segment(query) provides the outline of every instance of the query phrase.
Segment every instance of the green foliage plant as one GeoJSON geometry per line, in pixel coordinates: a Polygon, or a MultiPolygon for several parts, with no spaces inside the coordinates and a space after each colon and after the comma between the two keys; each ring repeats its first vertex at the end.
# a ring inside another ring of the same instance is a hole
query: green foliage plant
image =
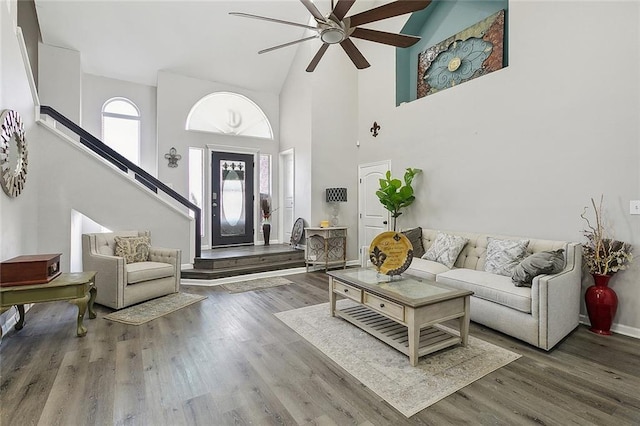
{"type": "Polygon", "coordinates": [[[376,194],[383,206],[390,212],[393,219],[393,230],[395,233],[397,219],[402,213],[400,210],[412,204],[415,200],[414,191],[411,185],[414,178],[417,174],[421,173],[422,169],[412,168],[407,168],[404,175],[404,185],[400,179],[392,178],[391,171],[387,171],[386,175],[384,179],[379,179],[380,187],[376,192],[376,194]]]}

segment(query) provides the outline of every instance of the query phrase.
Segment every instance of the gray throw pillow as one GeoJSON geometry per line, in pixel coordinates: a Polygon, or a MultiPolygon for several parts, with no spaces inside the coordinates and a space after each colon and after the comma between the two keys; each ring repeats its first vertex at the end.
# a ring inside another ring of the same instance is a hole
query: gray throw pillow
{"type": "Polygon", "coordinates": [[[485,265],[484,271],[505,276],[512,276],[514,269],[526,256],[526,250],[530,240],[505,240],[487,237],[488,241],[485,265]]]}
{"type": "Polygon", "coordinates": [[[409,239],[413,247],[413,257],[421,258],[425,253],[425,252],[422,240],[422,230],[420,226],[416,228],[401,232],[409,239]]]}
{"type": "Polygon", "coordinates": [[[440,232],[438,232],[436,238],[422,258],[428,260],[434,261],[443,264],[449,268],[452,268],[458,256],[468,241],[466,238],[459,236],[451,235],[440,232]]]}
{"type": "Polygon", "coordinates": [[[525,286],[530,288],[534,277],[543,274],[553,274],[561,272],[565,264],[564,249],[559,249],[554,251],[545,251],[536,253],[529,256],[517,265],[512,276],[512,280],[515,285],[519,287],[525,286]]]}

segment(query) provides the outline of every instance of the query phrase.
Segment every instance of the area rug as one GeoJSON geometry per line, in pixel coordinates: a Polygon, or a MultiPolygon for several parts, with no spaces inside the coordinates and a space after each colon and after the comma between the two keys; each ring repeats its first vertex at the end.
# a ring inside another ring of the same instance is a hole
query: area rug
{"type": "Polygon", "coordinates": [[[272,277],[249,280],[236,282],[225,284],[221,286],[225,289],[230,293],[237,293],[250,291],[290,284],[293,283],[287,279],[282,277],[276,276],[277,277],[272,277]]]}
{"type": "MultiPolygon", "coordinates": [[[[416,367],[410,366],[408,357],[341,318],[330,316],[329,303],[276,313],[277,317],[392,406],[407,417],[411,416],[484,376],[489,373],[518,359],[521,355],[470,336],[467,347],[456,346],[428,355],[421,357],[416,367]]],[[[355,303],[345,299],[338,301],[338,308],[343,309],[355,303]]]]}
{"type": "Polygon", "coordinates": [[[197,295],[186,293],[176,293],[150,300],[106,315],[103,318],[113,321],[133,325],[140,325],[198,302],[206,298],[206,296],[197,295]]]}

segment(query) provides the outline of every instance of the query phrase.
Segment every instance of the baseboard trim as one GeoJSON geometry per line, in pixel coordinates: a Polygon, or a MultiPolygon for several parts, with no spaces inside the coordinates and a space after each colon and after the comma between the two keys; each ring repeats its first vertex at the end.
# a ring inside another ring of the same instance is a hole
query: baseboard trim
{"type": "MultiPolygon", "coordinates": [[[[611,327],[611,331],[615,333],[621,334],[627,336],[640,339],[640,329],[638,328],[628,326],[614,323],[611,327]]],[[[580,323],[585,325],[590,326],[590,322],[587,315],[580,314],[580,323]]]]}
{"type": "Polygon", "coordinates": [[[297,274],[306,272],[306,267],[300,267],[298,268],[294,268],[262,272],[251,274],[239,275],[215,279],[207,280],[185,279],[181,279],[181,285],[204,286],[215,286],[235,282],[256,279],[297,274]]]}

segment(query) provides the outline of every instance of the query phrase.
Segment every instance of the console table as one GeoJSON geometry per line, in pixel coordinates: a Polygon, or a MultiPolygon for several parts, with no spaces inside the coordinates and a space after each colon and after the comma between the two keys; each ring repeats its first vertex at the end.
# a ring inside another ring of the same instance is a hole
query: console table
{"type": "Polygon", "coordinates": [[[346,251],[347,227],[305,227],[305,239],[306,243],[305,250],[305,258],[307,273],[311,265],[323,265],[327,271],[330,266],[341,266],[346,269],[346,251]]]}
{"type": "Polygon", "coordinates": [[[19,314],[19,319],[15,326],[15,330],[20,330],[24,327],[25,313],[24,304],[68,300],[78,306],[77,337],[86,336],[87,330],[83,323],[84,316],[88,307],[90,320],[97,317],[93,307],[96,296],[95,278],[96,272],[91,272],[63,273],[53,280],[43,284],[0,287],[0,314],[8,310],[13,306],[17,307],[19,314]]]}

